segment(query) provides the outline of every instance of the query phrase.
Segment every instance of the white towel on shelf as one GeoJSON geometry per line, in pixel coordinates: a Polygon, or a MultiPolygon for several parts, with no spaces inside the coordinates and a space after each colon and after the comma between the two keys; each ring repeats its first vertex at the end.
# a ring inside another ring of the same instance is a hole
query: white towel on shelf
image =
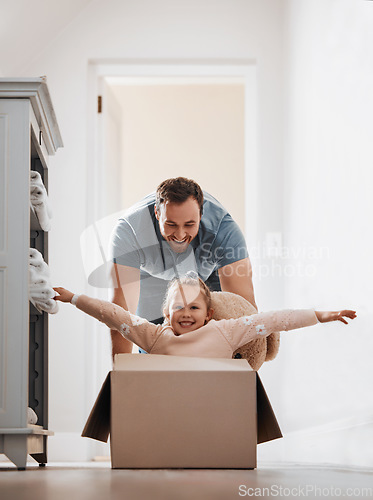
{"type": "Polygon", "coordinates": [[[30,294],[34,302],[41,302],[39,303],[45,302],[52,298],[56,295],[54,289],[49,286],[45,286],[47,287],[39,288],[35,287],[33,288],[29,287],[30,294]]]}
{"type": "Polygon", "coordinates": [[[30,248],[29,255],[29,270],[34,273],[34,276],[41,278],[42,277],[49,278],[50,274],[48,265],[45,262],[42,255],[39,251],[34,248],[30,248]]]}
{"type": "Polygon", "coordinates": [[[30,248],[29,257],[29,300],[40,312],[44,311],[53,314],[58,313],[58,304],[53,298],[56,294],[50,282],[50,278],[49,267],[45,262],[41,253],[37,250],[33,248],[30,248]]]}
{"type": "Polygon", "coordinates": [[[27,423],[30,424],[34,425],[37,423],[38,419],[38,418],[35,412],[32,408],[28,407],[27,412],[27,423]]]}
{"type": "Polygon", "coordinates": [[[43,186],[43,182],[41,176],[38,171],[32,170],[30,172],[30,183],[37,185],[43,186]]]}
{"type": "MultiPolygon", "coordinates": [[[[46,196],[47,200],[49,200],[47,192],[42,180],[41,175],[36,171],[32,171],[31,169],[30,174],[30,187],[35,188],[39,188],[42,192],[43,193],[36,191],[33,193],[33,198],[37,203],[37,201],[41,196],[44,200],[44,195],[46,196]]],[[[46,208],[47,208],[47,212],[50,218],[51,216],[52,218],[52,211],[50,205],[48,204],[46,208]]]]}
{"type": "Polygon", "coordinates": [[[39,221],[41,228],[45,231],[49,231],[51,228],[51,224],[52,212],[49,203],[48,195],[39,173],[35,171],[30,171],[30,200],[31,204],[35,211],[37,217],[39,221]]]}
{"type": "Polygon", "coordinates": [[[30,266],[29,267],[29,289],[32,290],[40,289],[49,285],[49,280],[44,277],[39,276],[35,270],[30,266]]]}
{"type": "Polygon", "coordinates": [[[50,314],[55,314],[57,313],[59,309],[58,307],[58,303],[52,298],[46,300],[40,301],[39,300],[31,301],[37,310],[46,312],[50,314]]]}

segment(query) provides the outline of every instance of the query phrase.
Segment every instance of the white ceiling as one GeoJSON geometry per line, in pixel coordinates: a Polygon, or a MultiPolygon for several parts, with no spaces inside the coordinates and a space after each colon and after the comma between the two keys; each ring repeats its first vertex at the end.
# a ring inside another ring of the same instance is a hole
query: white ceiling
{"type": "Polygon", "coordinates": [[[23,67],[41,53],[49,43],[58,37],[61,33],[84,9],[84,8],[94,0],[0,0],[0,72],[2,76],[22,76],[23,67]]]}

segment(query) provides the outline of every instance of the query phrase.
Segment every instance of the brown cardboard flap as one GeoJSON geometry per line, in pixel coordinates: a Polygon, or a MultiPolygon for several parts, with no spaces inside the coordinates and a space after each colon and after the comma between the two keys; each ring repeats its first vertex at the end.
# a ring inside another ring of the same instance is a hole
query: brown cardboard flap
{"type": "Polygon", "coordinates": [[[110,372],[104,382],[84,428],[82,433],[82,437],[88,437],[100,441],[107,442],[110,432],[111,383],[110,372]]]}
{"type": "Polygon", "coordinates": [[[263,385],[257,372],[257,442],[258,444],[283,437],[281,431],[269,400],[263,385]]]}

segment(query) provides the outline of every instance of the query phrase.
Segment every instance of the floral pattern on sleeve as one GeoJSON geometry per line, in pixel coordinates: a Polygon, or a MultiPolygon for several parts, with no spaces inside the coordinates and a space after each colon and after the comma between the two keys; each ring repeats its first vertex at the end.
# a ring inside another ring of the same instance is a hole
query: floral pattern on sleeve
{"type": "Polygon", "coordinates": [[[128,336],[130,333],[130,326],[125,323],[122,323],[120,327],[120,333],[124,336],[128,336]]]}
{"type": "Polygon", "coordinates": [[[266,329],[264,325],[256,325],[256,333],[259,335],[263,336],[267,336],[268,334],[266,329]]]}
{"type": "Polygon", "coordinates": [[[130,314],[130,318],[133,326],[138,326],[143,324],[147,322],[148,321],[144,318],[137,316],[133,314],[130,314]]]}
{"type": "Polygon", "coordinates": [[[253,322],[253,318],[250,316],[245,316],[241,318],[239,318],[242,323],[246,326],[248,326],[252,324],[253,322]]]}

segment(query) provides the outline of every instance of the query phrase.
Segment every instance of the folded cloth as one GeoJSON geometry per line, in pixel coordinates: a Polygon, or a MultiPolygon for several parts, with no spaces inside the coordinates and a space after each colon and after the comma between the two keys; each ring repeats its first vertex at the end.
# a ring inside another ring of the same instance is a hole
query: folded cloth
{"type": "MultiPolygon", "coordinates": [[[[37,204],[38,201],[48,201],[48,195],[40,174],[36,171],[30,170],[30,198],[37,204]]],[[[51,208],[49,204],[47,204],[47,208],[48,216],[52,218],[52,212],[51,208]]]]}
{"type": "Polygon", "coordinates": [[[48,195],[44,187],[37,185],[30,185],[30,199],[33,205],[37,205],[43,203],[46,199],[48,195]]]}
{"type": "Polygon", "coordinates": [[[36,290],[43,289],[49,286],[49,280],[43,277],[39,277],[36,272],[29,268],[29,290],[36,290]]]}
{"type": "Polygon", "coordinates": [[[30,288],[29,286],[29,293],[32,300],[42,302],[52,298],[56,295],[54,289],[49,286],[47,286],[43,288],[30,288]]]}
{"type": "Polygon", "coordinates": [[[30,424],[34,425],[37,423],[38,419],[38,418],[35,412],[32,408],[28,407],[27,412],[27,423],[30,424]]]}
{"type": "Polygon", "coordinates": [[[36,265],[41,263],[45,263],[42,254],[35,248],[30,248],[29,251],[29,261],[31,265],[36,265]]]}
{"type": "Polygon", "coordinates": [[[30,183],[31,185],[35,185],[44,186],[41,176],[38,171],[32,170],[30,172],[30,183]]]}
{"type": "Polygon", "coordinates": [[[41,312],[44,311],[50,314],[54,314],[58,312],[59,309],[58,304],[53,298],[51,298],[44,301],[36,301],[30,300],[31,302],[36,308],[38,310],[41,312]]]}
{"type": "Polygon", "coordinates": [[[46,214],[50,219],[52,216],[52,211],[49,204],[48,197],[47,193],[44,187],[42,188],[38,186],[30,186],[30,200],[35,209],[41,207],[45,208],[46,212],[46,214]]]}
{"type": "Polygon", "coordinates": [[[29,300],[40,312],[44,311],[53,314],[58,312],[58,305],[54,298],[56,293],[50,283],[49,268],[47,264],[44,261],[42,254],[37,250],[33,248],[30,248],[29,257],[29,300]]]}
{"type": "Polygon", "coordinates": [[[37,273],[37,276],[42,277],[49,278],[50,274],[48,265],[45,262],[42,255],[39,251],[34,248],[30,248],[29,253],[29,266],[30,272],[33,272],[37,273]]]}
{"type": "Polygon", "coordinates": [[[37,217],[39,221],[41,228],[45,231],[49,231],[51,227],[51,223],[52,213],[49,203],[48,195],[39,173],[35,171],[30,171],[30,200],[31,204],[35,211],[37,217]]]}
{"type": "Polygon", "coordinates": [[[47,210],[44,203],[43,204],[37,205],[38,206],[33,205],[35,213],[40,225],[41,229],[46,232],[50,231],[51,227],[51,223],[50,219],[47,214],[47,210]]]}
{"type": "Polygon", "coordinates": [[[48,277],[41,275],[37,272],[35,267],[29,265],[29,292],[32,296],[33,292],[45,290],[52,287],[51,286],[50,281],[49,277],[48,277]]]}

